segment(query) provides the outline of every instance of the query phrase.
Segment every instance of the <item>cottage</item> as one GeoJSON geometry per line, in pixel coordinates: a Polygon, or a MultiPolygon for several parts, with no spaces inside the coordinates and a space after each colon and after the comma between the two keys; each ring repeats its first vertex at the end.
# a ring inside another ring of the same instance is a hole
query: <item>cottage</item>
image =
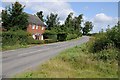
{"type": "Polygon", "coordinates": [[[29,24],[27,28],[27,32],[31,33],[33,38],[39,40],[43,40],[43,33],[45,32],[46,26],[39,18],[35,15],[28,14],[28,20],[29,24]]]}

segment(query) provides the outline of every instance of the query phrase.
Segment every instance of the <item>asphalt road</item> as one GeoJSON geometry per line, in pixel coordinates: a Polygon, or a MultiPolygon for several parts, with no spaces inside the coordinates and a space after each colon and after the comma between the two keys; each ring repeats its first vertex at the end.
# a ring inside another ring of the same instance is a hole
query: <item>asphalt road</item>
{"type": "Polygon", "coordinates": [[[23,48],[14,50],[6,51],[2,52],[2,77],[5,78],[11,78],[11,76],[16,75],[14,74],[19,73],[23,71],[28,70],[38,65],[39,65],[47,60],[48,60],[53,57],[60,53],[62,51],[68,48],[70,48],[74,46],[79,45],[88,41],[89,39],[89,37],[85,36],[82,37],[82,38],[74,40],[64,42],[60,42],[48,44],[36,46],[27,48],[23,48]]]}

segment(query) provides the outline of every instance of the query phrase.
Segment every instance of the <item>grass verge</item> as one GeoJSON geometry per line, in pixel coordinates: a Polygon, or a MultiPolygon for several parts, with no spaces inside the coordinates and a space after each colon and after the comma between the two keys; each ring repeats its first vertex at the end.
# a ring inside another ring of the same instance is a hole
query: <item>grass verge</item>
{"type": "MultiPolygon", "coordinates": [[[[64,51],[59,55],[57,57],[53,58],[45,63],[45,64],[38,66],[39,67],[35,70],[33,70],[26,72],[24,72],[20,74],[17,74],[13,77],[18,78],[116,78],[118,77],[117,73],[118,75],[118,64],[117,60],[109,60],[105,61],[96,59],[96,55],[93,54],[88,51],[89,46],[88,44],[84,44],[80,46],[76,46],[73,48],[68,49],[64,51]]],[[[107,53],[120,53],[116,50],[118,49],[109,49],[105,51],[105,50],[102,52],[107,53]]]]}
{"type": "Polygon", "coordinates": [[[12,46],[1,46],[2,49],[1,50],[3,51],[16,49],[22,48],[26,48],[34,45],[24,45],[16,44],[12,46]]]}

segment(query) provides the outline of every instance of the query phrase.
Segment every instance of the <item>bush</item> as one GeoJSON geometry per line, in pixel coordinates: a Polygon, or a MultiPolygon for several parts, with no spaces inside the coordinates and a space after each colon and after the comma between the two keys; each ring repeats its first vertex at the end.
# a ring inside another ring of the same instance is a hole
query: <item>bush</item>
{"type": "Polygon", "coordinates": [[[69,40],[74,39],[78,37],[76,34],[68,34],[66,40],[69,40]]]}
{"type": "Polygon", "coordinates": [[[93,44],[93,52],[97,52],[102,50],[107,49],[113,45],[113,42],[109,39],[105,33],[101,34],[97,35],[97,36],[94,43],[93,44]]]}
{"type": "Polygon", "coordinates": [[[94,41],[92,41],[91,45],[92,43],[90,50],[95,54],[97,59],[101,59],[105,61],[107,60],[111,60],[116,59],[117,60],[118,59],[118,55],[120,47],[120,35],[119,37],[120,33],[120,28],[117,26],[116,26],[111,29],[107,29],[106,32],[102,32],[98,34],[95,35],[94,41]]]}
{"type": "Polygon", "coordinates": [[[30,44],[44,44],[44,40],[35,40],[30,44]]]}
{"type": "Polygon", "coordinates": [[[116,26],[114,27],[110,30],[107,31],[107,35],[109,39],[113,42],[114,42],[115,46],[116,47],[120,49],[120,27],[116,26]]]}
{"type": "Polygon", "coordinates": [[[66,33],[58,33],[57,36],[57,40],[60,41],[66,41],[67,35],[66,33]]]}
{"type": "Polygon", "coordinates": [[[105,61],[110,60],[118,60],[118,56],[119,52],[118,50],[114,48],[110,48],[110,49],[99,51],[101,52],[97,53],[96,58],[97,60],[101,60],[105,61]]]}
{"type": "Polygon", "coordinates": [[[94,43],[93,44],[93,52],[101,51],[102,50],[107,49],[111,47],[115,47],[120,49],[120,34],[119,30],[120,32],[120,27],[118,26],[116,26],[111,29],[107,29],[107,32],[104,33],[102,32],[96,35],[95,38],[96,38],[94,43]]]}
{"type": "Polygon", "coordinates": [[[53,41],[57,41],[57,34],[48,30],[47,29],[43,35],[44,39],[52,39],[53,41]]]}
{"type": "Polygon", "coordinates": [[[3,46],[7,45],[11,46],[17,44],[24,44],[22,45],[27,44],[28,44],[30,39],[29,38],[30,34],[24,31],[20,30],[15,32],[11,31],[3,32],[2,35],[2,40],[3,46]]]}

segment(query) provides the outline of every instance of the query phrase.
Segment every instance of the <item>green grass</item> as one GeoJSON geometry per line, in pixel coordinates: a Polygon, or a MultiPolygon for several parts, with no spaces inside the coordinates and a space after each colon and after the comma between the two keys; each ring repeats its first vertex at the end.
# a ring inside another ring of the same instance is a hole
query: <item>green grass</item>
{"type": "MultiPolygon", "coordinates": [[[[118,67],[117,60],[113,59],[104,61],[102,60],[98,60],[96,59],[96,55],[93,54],[88,51],[89,46],[88,44],[84,44],[80,46],[74,46],[76,47],[72,48],[66,50],[61,53],[56,57],[51,59],[44,64],[39,66],[38,66],[36,70],[27,71],[19,74],[17,74],[13,77],[20,78],[69,78],[67,77],[72,78],[116,78],[118,77],[117,73],[118,67]]],[[[120,53],[115,49],[111,49],[107,50],[103,52],[106,53],[109,51],[109,53],[120,53]]]]}
{"type": "Polygon", "coordinates": [[[16,44],[12,46],[1,46],[2,49],[0,49],[1,50],[3,51],[16,49],[22,48],[26,48],[31,46],[33,45],[24,45],[16,44]]]}

